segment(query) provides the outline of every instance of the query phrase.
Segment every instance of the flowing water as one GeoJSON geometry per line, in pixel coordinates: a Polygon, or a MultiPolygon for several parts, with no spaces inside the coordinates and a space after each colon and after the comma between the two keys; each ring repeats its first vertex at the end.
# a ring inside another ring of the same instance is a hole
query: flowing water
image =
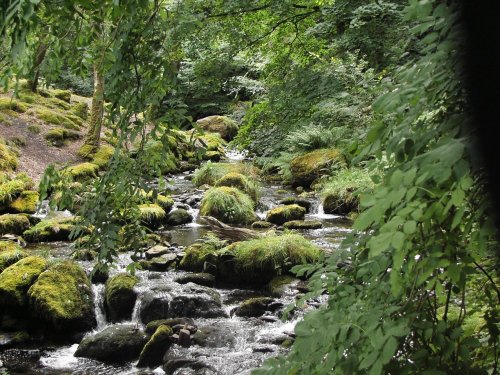
{"type": "MultiPolygon", "coordinates": [[[[233,288],[214,288],[220,295],[227,317],[210,319],[202,318],[194,318],[197,327],[210,327],[219,332],[217,340],[206,346],[193,345],[187,348],[175,345],[170,348],[168,356],[201,360],[211,369],[206,372],[194,372],[184,369],[174,374],[219,374],[223,375],[248,374],[267,358],[286,353],[286,349],[280,344],[286,339],[293,337],[294,326],[308,310],[313,309],[324,301],[320,299],[313,301],[307,306],[294,312],[289,320],[281,321],[275,314],[269,313],[263,318],[240,318],[232,315],[232,311],[247,298],[264,295],[264,291],[233,288]]],[[[41,358],[30,361],[12,374],[131,374],[165,374],[161,367],[153,370],[138,369],[133,362],[123,366],[106,365],[89,359],[73,357],[79,343],[61,347],[48,347],[40,349],[41,358]]],[[[173,176],[169,189],[175,201],[175,207],[187,208],[195,219],[193,223],[168,230],[171,244],[180,252],[208,232],[209,228],[202,224],[198,217],[198,203],[203,193],[191,183],[188,173],[173,176]]],[[[301,231],[303,235],[311,240],[327,251],[334,251],[349,230],[349,222],[338,216],[325,214],[316,196],[309,199],[314,202],[305,219],[322,221],[322,229],[301,231]]],[[[185,272],[177,270],[171,270],[166,272],[138,271],[137,275],[140,280],[136,288],[139,295],[130,322],[141,327],[140,314],[142,295],[153,287],[159,285],[180,286],[173,280],[185,272]]],[[[258,215],[264,219],[266,211],[278,205],[280,200],[289,196],[297,196],[296,192],[290,189],[284,194],[284,187],[263,181],[258,215]]],[[[109,326],[103,307],[104,293],[104,284],[94,284],[93,288],[97,322],[97,327],[86,335],[93,334],[109,326]]],[[[74,249],[70,243],[53,243],[36,246],[38,250],[59,258],[70,257],[74,249]]],[[[122,253],[110,275],[124,271],[130,260],[129,255],[122,253]]],[[[278,300],[285,306],[293,302],[300,291],[292,289],[278,300]]],[[[244,160],[245,154],[229,152],[230,160],[234,162],[244,160]]],[[[91,270],[92,262],[80,261],[84,269],[91,270]]],[[[58,215],[68,215],[64,212],[58,215]]],[[[24,360],[19,358],[20,363],[24,360]]]]}

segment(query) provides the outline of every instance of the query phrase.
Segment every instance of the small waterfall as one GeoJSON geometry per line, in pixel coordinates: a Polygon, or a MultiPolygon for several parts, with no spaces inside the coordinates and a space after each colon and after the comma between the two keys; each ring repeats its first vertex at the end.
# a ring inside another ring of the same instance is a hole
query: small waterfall
{"type": "Polygon", "coordinates": [[[106,323],[106,318],[104,310],[104,290],[105,284],[92,284],[92,288],[94,295],[95,314],[97,322],[96,330],[100,331],[105,327],[106,323]]]}
{"type": "Polygon", "coordinates": [[[49,204],[49,200],[44,200],[38,204],[36,212],[32,215],[35,217],[43,219],[44,218],[48,215],[51,210],[49,204]]]}

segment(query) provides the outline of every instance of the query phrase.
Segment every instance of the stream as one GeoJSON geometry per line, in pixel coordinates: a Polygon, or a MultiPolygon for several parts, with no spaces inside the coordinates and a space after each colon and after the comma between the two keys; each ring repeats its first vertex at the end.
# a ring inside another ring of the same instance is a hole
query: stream
{"type": "MultiPolygon", "coordinates": [[[[248,374],[270,357],[287,353],[282,342],[293,337],[294,326],[308,310],[316,308],[323,302],[322,298],[312,301],[304,308],[294,312],[288,321],[279,320],[279,313],[266,313],[265,317],[253,318],[241,318],[232,314],[233,309],[250,297],[266,295],[264,291],[233,288],[214,287],[221,297],[223,311],[227,312],[227,317],[211,318],[194,318],[197,327],[212,327],[217,334],[209,345],[184,347],[173,344],[168,353],[174,357],[200,360],[208,365],[209,370],[198,371],[184,368],[178,370],[173,374],[219,374],[223,375],[248,374]]],[[[16,360],[19,364],[15,371],[11,370],[9,374],[138,374],[165,374],[161,366],[154,370],[138,369],[135,362],[120,366],[114,366],[88,359],[73,357],[79,343],[67,346],[35,348],[42,354],[30,358],[29,351],[19,351],[16,360]]],[[[170,244],[178,254],[210,230],[200,222],[198,213],[199,199],[204,193],[191,183],[189,172],[173,176],[170,180],[169,190],[175,201],[174,209],[178,207],[187,208],[195,219],[192,223],[168,229],[170,244]]],[[[318,198],[311,196],[312,206],[305,220],[320,220],[324,228],[312,230],[302,230],[301,234],[315,243],[327,252],[334,251],[350,229],[350,223],[342,217],[324,214],[318,198]]],[[[141,298],[146,292],[159,285],[180,286],[173,280],[186,272],[179,270],[171,270],[164,272],[157,272],[140,270],[136,273],[140,281],[136,287],[139,296],[135,305],[131,321],[122,323],[133,324],[138,327],[142,325],[140,317],[141,298]]],[[[276,184],[263,181],[261,185],[261,198],[257,213],[259,217],[264,218],[266,211],[278,205],[282,198],[299,195],[293,190],[276,184]]],[[[93,288],[97,322],[97,327],[86,335],[94,334],[110,326],[107,321],[103,306],[104,294],[104,284],[93,284],[93,288]]],[[[71,243],[58,242],[33,245],[29,247],[59,258],[70,258],[74,249],[71,243]]],[[[110,276],[125,271],[126,266],[130,263],[130,254],[122,253],[119,257],[114,268],[110,270],[110,276]]],[[[286,306],[294,301],[300,293],[298,289],[291,289],[276,301],[286,306]]],[[[235,162],[244,160],[243,154],[228,152],[229,162],[235,162]]],[[[78,261],[86,270],[90,270],[94,264],[90,261],[78,261]]]]}

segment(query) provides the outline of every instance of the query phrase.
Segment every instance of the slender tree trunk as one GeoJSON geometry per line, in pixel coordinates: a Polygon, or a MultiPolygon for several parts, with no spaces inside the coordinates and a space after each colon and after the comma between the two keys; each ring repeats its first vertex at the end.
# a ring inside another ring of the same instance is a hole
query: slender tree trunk
{"type": "Polygon", "coordinates": [[[44,42],[40,42],[37,48],[34,59],[32,68],[30,73],[30,77],[28,83],[29,87],[32,92],[36,92],[38,87],[40,72],[40,68],[45,58],[48,47],[44,42]]]}
{"type": "Polygon", "coordinates": [[[95,62],[93,67],[94,79],[94,88],[92,102],[91,115],[87,134],[85,140],[85,144],[97,149],[99,145],[104,109],[104,81],[103,66],[99,62],[95,62]]]}

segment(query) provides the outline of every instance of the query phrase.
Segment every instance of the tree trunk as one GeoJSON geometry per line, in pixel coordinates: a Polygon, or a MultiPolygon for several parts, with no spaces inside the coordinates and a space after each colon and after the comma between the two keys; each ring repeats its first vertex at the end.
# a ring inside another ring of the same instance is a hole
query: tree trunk
{"type": "Polygon", "coordinates": [[[32,92],[36,92],[38,87],[40,72],[40,67],[43,62],[45,58],[48,47],[43,41],[38,46],[35,55],[32,68],[31,67],[30,75],[28,83],[29,87],[32,92]]]}
{"type": "Polygon", "coordinates": [[[104,109],[104,81],[103,66],[97,62],[93,65],[94,79],[94,88],[92,102],[91,114],[88,131],[85,140],[85,144],[91,146],[95,149],[97,149],[99,145],[104,109]]]}

